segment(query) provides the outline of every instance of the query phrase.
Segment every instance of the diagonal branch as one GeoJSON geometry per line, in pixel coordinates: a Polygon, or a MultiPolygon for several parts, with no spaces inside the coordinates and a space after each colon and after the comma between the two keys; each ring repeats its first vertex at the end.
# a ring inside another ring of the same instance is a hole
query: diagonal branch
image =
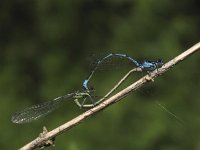
{"type": "Polygon", "coordinates": [[[155,78],[161,75],[170,69],[175,65],[197,51],[200,50],[200,42],[199,42],[187,50],[176,57],[165,64],[160,68],[143,77],[137,81],[121,91],[104,101],[98,105],[92,108],[73,119],[62,125],[56,128],[49,132],[45,133],[42,137],[38,137],[34,140],[29,143],[20,149],[21,150],[30,150],[34,149],[38,147],[45,146],[47,142],[53,139],[58,135],[71,128],[77,125],[82,122],[89,117],[104,109],[110,105],[120,100],[139,88],[145,84],[150,81],[154,81],[155,78]]]}

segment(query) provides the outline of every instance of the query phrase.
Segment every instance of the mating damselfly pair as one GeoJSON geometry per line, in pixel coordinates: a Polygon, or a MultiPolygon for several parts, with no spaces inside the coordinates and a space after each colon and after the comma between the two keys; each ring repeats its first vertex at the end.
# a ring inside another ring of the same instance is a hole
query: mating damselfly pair
{"type": "Polygon", "coordinates": [[[148,71],[152,71],[162,66],[163,64],[162,60],[148,61],[146,60],[142,62],[137,61],[131,57],[125,54],[116,54],[112,53],[108,55],[95,61],[94,64],[95,64],[91,70],[88,76],[83,82],[83,90],[74,92],[71,93],[63,96],[58,97],[50,101],[34,105],[30,107],[28,107],[21,111],[17,112],[13,115],[11,119],[13,123],[25,123],[30,122],[48,114],[61,106],[64,102],[69,100],[73,100],[78,107],[82,108],[89,108],[99,104],[100,103],[110,96],[122,83],[128,76],[134,72],[148,71]],[[95,95],[95,90],[92,88],[88,88],[88,84],[90,80],[96,71],[101,68],[105,65],[109,65],[108,63],[112,62],[112,58],[113,60],[115,58],[120,58],[117,60],[121,61],[125,60],[132,64],[133,69],[126,74],[118,83],[115,87],[110,90],[104,97],[96,101],[94,101],[95,95]],[[89,101],[89,105],[87,102],[87,104],[84,102],[89,101]]]}

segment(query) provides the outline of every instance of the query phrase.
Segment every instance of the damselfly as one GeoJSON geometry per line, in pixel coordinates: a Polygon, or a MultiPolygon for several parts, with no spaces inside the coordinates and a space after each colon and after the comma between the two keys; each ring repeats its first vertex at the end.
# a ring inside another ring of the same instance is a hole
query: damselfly
{"type": "MultiPolygon", "coordinates": [[[[88,90],[88,83],[92,77],[96,70],[100,69],[98,68],[103,68],[103,66],[107,65],[107,64],[112,62],[110,61],[114,58],[119,58],[119,61],[127,60],[130,64],[131,63],[134,69],[131,71],[126,75],[127,77],[132,73],[136,71],[152,71],[162,66],[163,64],[162,60],[157,60],[153,61],[149,60],[146,60],[142,62],[137,61],[131,57],[125,54],[118,54],[112,53],[100,59],[93,63],[94,64],[95,64],[90,73],[88,77],[84,80],[83,85],[84,89],[87,90],[88,90]]],[[[124,81],[126,79],[125,77],[124,81]]]]}

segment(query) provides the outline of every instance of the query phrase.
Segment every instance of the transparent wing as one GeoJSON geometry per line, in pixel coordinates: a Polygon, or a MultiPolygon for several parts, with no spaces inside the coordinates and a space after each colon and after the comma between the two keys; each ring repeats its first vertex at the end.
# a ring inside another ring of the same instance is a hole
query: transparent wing
{"type": "Polygon", "coordinates": [[[127,55],[123,54],[110,54],[105,57],[101,59],[97,59],[91,62],[90,64],[91,68],[97,67],[96,70],[110,70],[122,68],[132,67],[136,67],[138,64],[138,62],[127,55]]]}
{"type": "Polygon", "coordinates": [[[65,100],[72,98],[74,94],[72,94],[74,93],[70,94],[56,98],[50,101],[49,101],[39,104],[34,105],[30,107],[24,109],[24,110],[17,112],[12,116],[11,121],[14,123],[27,123],[37,119],[46,115],[58,108],[65,100]]]}

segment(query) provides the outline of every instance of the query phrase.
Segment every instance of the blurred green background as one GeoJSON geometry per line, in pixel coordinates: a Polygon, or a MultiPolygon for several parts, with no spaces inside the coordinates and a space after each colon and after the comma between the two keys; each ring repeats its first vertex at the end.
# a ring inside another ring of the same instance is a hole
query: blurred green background
{"type": "MultiPolygon", "coordinates": [[[[82,88],[82,82],[89,73],[87,65],[90,54],[107,54],[112,52],[128,54],[138,60],[162,58],[166,62],[199,41],[200,33],[200,0],[184,0],[180,1],[166,0],[159,1],[153,0],[88,0],[84,1],[78,0],[31,0],[27,1],[23,0],[11,1],[1,0],[0,5],[0,111],[1,132],[0,148],[6,150],[17,149],[33,139],[41,132],[44,125],[50,130],[80,114],[85,111],[76,107],[74,103],[70,102],[53,113],[37,121],[27,124],[13,124],[10,120],[13,113],[26,107],[37,103],[46,101],[73,91],[82,88]]],[[[100,150],[180,150],[200,150],[200,73],[199,68],[200,60],[199,53],[197,53],[179,64],[162,76],[157,78],[155,82],[144,86],[141,90],[131,94],[122,101],[112,106],[56,138],[56,146],[47,149],[66,150],[87,150],[91,149],[100,150]],[[156,104],[158,101],[183,120],[183,124],[156,104]]],[[[116,70],[99,72],[95,76],[95,82],[99,95],[103,95],[105,88],[113,86],[127,70],[116,70]]],[[[125,83],[124,87],[143,75],[133,76],[125,83]]]]}

